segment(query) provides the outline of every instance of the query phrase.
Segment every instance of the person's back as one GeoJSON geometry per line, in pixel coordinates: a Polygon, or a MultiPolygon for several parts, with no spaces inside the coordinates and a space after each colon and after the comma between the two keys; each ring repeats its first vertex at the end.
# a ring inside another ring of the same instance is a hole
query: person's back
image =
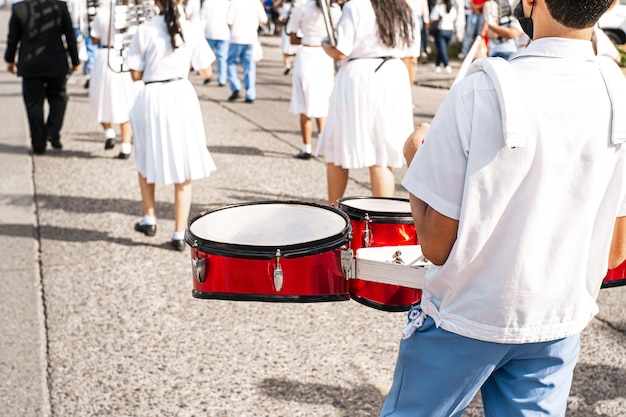
{"type": "MultiPolygon", "coordinates": [[[[439,209],[449,216],[462,218],[455,245],[445,263],[433,272],[423,305],[430,314],[446,323],[446,328],[468,337],[478,337],[500,343],[521,343],[561,337],[581,330],[597,311],[594,301],[600,288],[598,281],[606,272],[606,255],[617,208],[624,191],[611,193],[609,188],[624,180],[626,156],[610,143],[611,106],[604,82],[589,42],[548,38],[534,41],[521,55],[510,62],[523,97],[518,97],[520,113],[506,114],[509,120],[517,118],[524,127],[524,147],[505,149],[497,89],[485,73],[473,74],[446,99],[459,100],[467,116],[444,128],[434,126],[429,133],[433,138],[458,132],[460,142],[467,156],[457,160],[452,154],[448,163],[459,168],[447,170],[472,179],[465,183],[452,183],[446,177],[421,178],[445,189],[440,195],[447,207],[439,209]],[[559,324],[553,322],[555,309],[561,313],[559,324]],[[486,104],[495,111],[483,112],[486,104]]],[[[445,142],[427,137],[424,148],[438,149],[445,155],[445,142]]],[[[415,161],[418,166],[427,155],[418,153],[415,161]]],[[[444,109],[437,117],[451,117],[444,109]]]]}
{"type": "Polygon", "coordinates": [[[227,21],[230,26],[231,32],[230,43],[241,44],[254,44],[258,38],[258,30],[260,25],[265,24],[268,20],[264,10],[262,6],[258,0],[231,0],[228,15],[227,21]]]}
{"type": "Polygon", "coordinates": [[[626,218],[626,141],[626,81],[620,69],[608,58],[596,58],[590,41],[594,25],[613,0],[522,0],[519,24],[533,41],[509,62],[496,58],[476,61],[476,70],[452,88],[430,126],[420,126],[405,144],[405,156],[410,165],[402,183],[409,191],[414,222],[424,256],[436,265],[426,273],[421,304],[409,312],[409,323],[404,329],[393,384],[380,416],[406,415],[436,417],[460,415],[480,389],[486,416],[564,416],[579,351],[581,333],[597,312],[596,298],[608,267],[618,266],[626,257],[622,233],[626,218]]]}
{"type": "MultiPolygon", "coordinates": [[[[19,50],[18,75],[31,77],[46,76],[62,76],[69,73],[68,54],[62,37],[69,29],[73,34],[73,29],[66,3],[58,0],[26,0],[12,5],[12,15],[11,20],[15,19],[19,22],[21,36],[19,50]]],[[[7,48],[7,54],[15,53],[16,39],[12,36],[16,32],[10,31],[7,48]]],[[[18,23],[10,21],[10,26],[18,23]]]]}

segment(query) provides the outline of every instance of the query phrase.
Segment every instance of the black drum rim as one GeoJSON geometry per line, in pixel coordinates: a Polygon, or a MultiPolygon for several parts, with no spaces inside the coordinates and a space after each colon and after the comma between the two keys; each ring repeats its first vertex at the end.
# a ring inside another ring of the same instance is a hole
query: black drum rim
{"type": "Polygon", "coordinates": [[[347,206],[344,202],[351,200],[365,200],[396,201],[410,203],[409,199],[398,197],[384,197],[362,196],[348,196],[337,199],[339,209],[345,212],[351,220],[363,221],[367,215],[371,223],[381,223],[398,224],[396,223],[410,224],[414,223],[414,221],[411,213],[388,212],[380,211],[372,212],[353,207],[347,206]]]}

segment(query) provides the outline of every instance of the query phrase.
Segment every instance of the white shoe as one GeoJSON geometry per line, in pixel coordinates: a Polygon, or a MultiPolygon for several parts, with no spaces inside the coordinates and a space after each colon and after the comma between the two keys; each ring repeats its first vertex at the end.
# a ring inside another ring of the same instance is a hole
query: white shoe
{"type": "Polygon", "coordinates": [[[448,74],[449,74],[453,71],[452,70],[450,66],[446,66],[444,69],[444,72],[448,74]]]}
{"type": "Polygon", "coordinates": [[[466,56],[467,55],[463,52],[460,52],[457,56],[458,59],[464,59],[466,56]]]}
{"type": "Polygon", "coordinates": [[[437,73],[441,73],[443,72],[443,68],[440,66],[434,66],[434,71],[437,73]]]}

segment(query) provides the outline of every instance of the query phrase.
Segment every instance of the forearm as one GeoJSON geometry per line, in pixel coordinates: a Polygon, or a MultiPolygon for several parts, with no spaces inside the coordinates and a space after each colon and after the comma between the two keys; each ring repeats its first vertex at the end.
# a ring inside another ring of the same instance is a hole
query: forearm
{"type": "Polygon", "coordinates": [[[415,226],[422,252],[426,258],[436,265],[442,265],[448,258],[456,239],[458,228],[458,221],[445,216],[438,212],[414,195],[410,194],[410,203],[415,226]]]}
{"type": "Polygon", "coordinates": [[[325,42],[322,42],[322,46],[327,55],[337,61],[342,60],[346,58],[346,56],[336,48],[335,47],[330,45],[327,41],[323,41],[325,42]]]}
{"type": "Polygon", "coordinates": [[[626,258],[626,217],[620,217],[616,219],[614,228],[609,256],[609,268],[614,268],[622,264],[626,258]]]}

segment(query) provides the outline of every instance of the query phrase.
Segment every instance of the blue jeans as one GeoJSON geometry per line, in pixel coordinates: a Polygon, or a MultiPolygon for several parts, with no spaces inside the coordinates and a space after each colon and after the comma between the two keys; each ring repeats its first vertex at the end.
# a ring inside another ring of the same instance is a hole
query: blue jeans
{"type": "Polygon", "coordinates": [[[246,98],[252,100],[256,99],[256,90],[255,86],[256,82],[256,63],[253,58],[253,44],[234,44],[229,44],[227,63],[228,79],[231,91],[235,92],[241,90],[241,82],[238,76],[237,69],[238,62],[240,61],[242,66],[244,79],[244,84],[246,91],[246,98]]]}
{"type": "Polygon", "coordinates": [[[477,36],[481,33],[484,23],[484,14],[478,14],[470,13],[466,21],[465,36],[462,46],[461,50],[465,55],[468,52],[473,42],[477,36]]]}
{"type": "Polygon", "coordinates": [[[217,68],[218,84],[225,85],[227,81],[227,59],[229,47],[228,45],[228,41],[224,40],[212,39],[207,39],[207,41],[214,52],[216,56],[217,68]]]}
{"type": "Polygon", "coordinates": [[[449,64],[448,56],[447,51],[447,47],[452,38],[453,34],[453,30],[440,30],[435,38],[435,43],[437,48],[436,65],[439,66],[439,65],[448,66],[449,64]]]}
{"type": "MultiPolygon", "coordinates": [[[[540,415],[546,417],[564,417],[573,374],[580,348],[580,334],[549,342],[521,344],[504,344],[481,341],[460,336],[437,327],[431,317],[421,316],[424,321],[422,325],[416,325],[417,330],[401,342],[392,386],[380,413],[381,417],[459,417],[480,389],[486,417],[527,417],[540,415]]],[[[420,309],[418,305],[410,313],[420,309]]]]}

